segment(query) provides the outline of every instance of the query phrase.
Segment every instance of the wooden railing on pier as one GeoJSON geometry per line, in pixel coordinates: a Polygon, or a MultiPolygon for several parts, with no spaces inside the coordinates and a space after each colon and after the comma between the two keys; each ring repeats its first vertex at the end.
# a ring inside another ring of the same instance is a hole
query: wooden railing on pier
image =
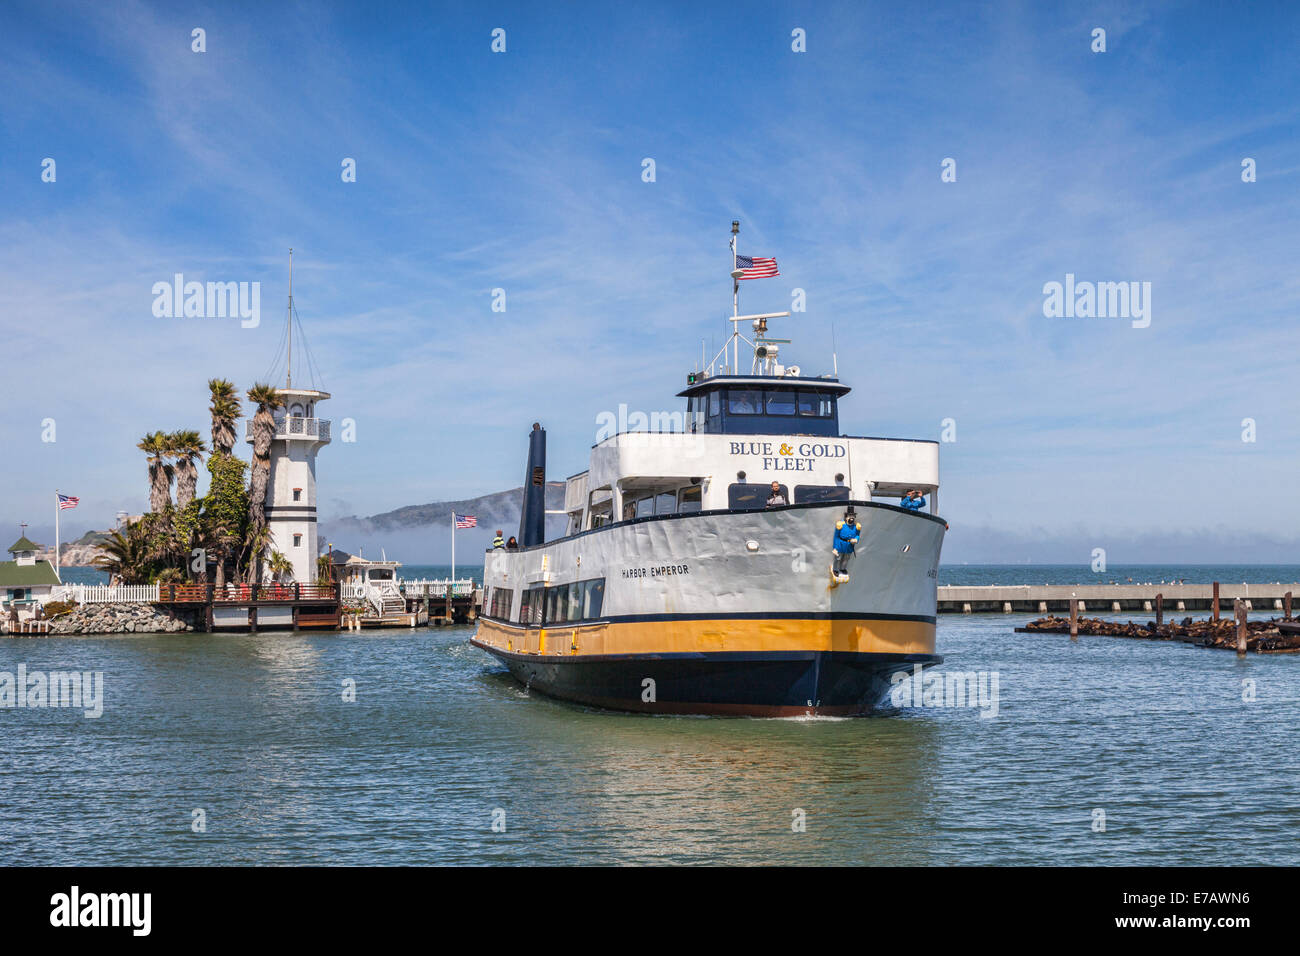
{"type": "Polygon", "coordinates": [[[337,601],[339,597],[338,585],[332,584],[228,584],[219,588],[213,584],[160,584],[157,600],[161,603],[233,603],[242,604],[275,602],[280,603],[310,601],[337,601]]]}

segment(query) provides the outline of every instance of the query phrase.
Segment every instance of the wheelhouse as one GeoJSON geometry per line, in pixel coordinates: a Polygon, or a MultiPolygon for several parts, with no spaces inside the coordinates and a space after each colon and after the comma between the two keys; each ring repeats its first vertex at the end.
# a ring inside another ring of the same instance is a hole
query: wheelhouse
{"type": "Polygon", "coordinates": [[[687,419],[689,432],[700,434],[779,434],[833,437],[839,435],[838,398],[850,391],[849,387],[830,377],[814,378],[763,375],[706,377],[694,372],[688,379],[688,387],[677,394],[687,399],[687,419]]]}

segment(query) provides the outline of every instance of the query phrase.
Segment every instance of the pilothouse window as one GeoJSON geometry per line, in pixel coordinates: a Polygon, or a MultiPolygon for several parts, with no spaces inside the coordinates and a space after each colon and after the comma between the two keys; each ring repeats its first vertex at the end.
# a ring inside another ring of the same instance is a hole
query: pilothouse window
{"type": "Polygon", "coordinates": [[[766,410],[768,415],[795,415],[796,409],[795,392],[787,390],[767,390],[766,395],[766,410]]]}
{"type": "Polygon", "coordinates": [[[736,415],[757,414],[761,412],[763,402],[762,391],[757,389],[731,389],[729,393],[728,410],[730,414],[736,415]]]}
{"type": "Polygon", "coordinates": [[[798,396],[798,412],[800,416],[817,417],[831,417],[833,406],[831,395],[825,393],[813,391],[799,391],[798,396]]]}

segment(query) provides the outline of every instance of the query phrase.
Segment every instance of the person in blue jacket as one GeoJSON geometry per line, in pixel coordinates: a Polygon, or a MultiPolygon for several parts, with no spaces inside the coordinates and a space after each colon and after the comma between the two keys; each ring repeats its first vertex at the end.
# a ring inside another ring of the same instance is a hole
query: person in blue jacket
{"type": "Polygon", "coordinates": [[[900,500],[900,506],[905,509],[911,511],[920,511],[926,507],[926,501],[922,492],[915,490],[911,490],[900,500]]]}
{"type": "Polygon", "coordinates": [[[859,539],[861,530],[860,522],[855,519],[837,521],[833,542],[833,547],[835,558],[832,568],[833,573],[838,577],[845,575],[848,558],[854,554],[855,546],[859,539]]]}

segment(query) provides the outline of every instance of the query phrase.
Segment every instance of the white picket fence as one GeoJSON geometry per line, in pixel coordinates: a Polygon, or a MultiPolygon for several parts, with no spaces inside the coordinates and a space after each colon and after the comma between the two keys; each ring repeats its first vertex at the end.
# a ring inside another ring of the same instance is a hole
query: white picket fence
{"type": "Polygon", "coordinates": [[[58,601],[74,601],[80,604],[95,603],[144,603],[157,602],[159,598],[159,585],[155,583],[146,585],[86,585],[82,584],[62,585],[52,588],[52,599],[58,601]]]}

